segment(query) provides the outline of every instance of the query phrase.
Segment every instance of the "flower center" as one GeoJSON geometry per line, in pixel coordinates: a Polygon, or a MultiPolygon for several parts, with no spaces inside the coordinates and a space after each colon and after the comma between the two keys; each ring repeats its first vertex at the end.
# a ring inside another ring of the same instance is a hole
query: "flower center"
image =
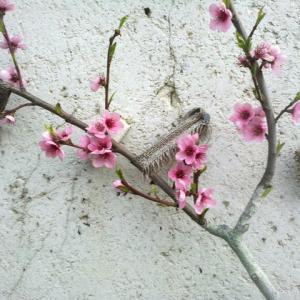
{"type": "Polygon", "coordinates": [[[51,144],[50,147],[50,151],[55,151],[59,149],[59,147],[56,143],[55,145],[51,144]]]}
{"type": "Polygon", "coordinates": [[[227,20],[228,16],[225,10],[220,10],[218,15],[218,19],[223,22],[227,20]]]}
{"type": "Polygon", "coordinates": [[[253,131],[255,135],[260,136],[263,132],[263,130],[261,126],[256,126],[253,131]]]}
{"type": "Polygon", "coordinates": [[[192,146],[188,146],[185,150],[185,154],[188,156],[192,156],[194,153],[194,148],[192,146]]]}
{"type": "Polygon", "coordinates": [[[200,152],[196,154],[196,158],[197,160],[201,160],[204,156],[204,154],[200,152]]]}
{"type": "Polygon", "coordinates": [[[96,127],[97,130],[102,131],[104,130],[104,125],[100,123],[97,123],[95,127],[96,127]]]}
{"type": "Polygon", "coordinates": [[[176,175],[177,178],[183,178],[184,176],[184,171],[182,170],[177,170],[176,175]]]}
{"type": "Polygon", "coordinates": [[[242,111],[241,113],[241,117],[244,121],[245,120],[249,119],[250,115],[251,114],[247,111],[242,111]]]}
{"type": "Polygon", "coordinates": [[[12,74],[11,77],[11,81],[16,82],[18,82],[19,81],[18,76],[17,74],[12,74]]]}
{"type": "Polygon", "coordinates": [[[110,128],[114,127],[114,120],[112,119],[107,119],[106,122],[107,127],[110,128]]]}

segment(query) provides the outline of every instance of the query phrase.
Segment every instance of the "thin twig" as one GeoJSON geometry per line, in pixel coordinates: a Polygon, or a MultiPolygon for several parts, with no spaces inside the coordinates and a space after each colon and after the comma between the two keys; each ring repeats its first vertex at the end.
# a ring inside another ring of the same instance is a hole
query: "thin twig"
{"type": "Polygon", "coordinates": [[[138,190],[132,186],[123,178],[122,177],[122,182],[129,190],[132,194],[136,195],[151,201],[167,206],[177,207],[178,206],[175,202],[171,202],[167,200],[161,199],[157,197],[153,197],[142,192],[138,190]]]}
{"type": "Polygon", "coordinates": [[[112,59],[113,58],[111,52],[112,46],[114,41],[116,37],[120,35],[120,30],[115,30],[113,35],[109,38],[109,44],[107,54],[106,74],[106,82],[104,87],[105,89],[105,109],[109,109],[110,102],[109,101],[109,94],[110,76],[110,70],[112,59]]]}
{"type": "Polygon", "coordinates": [[[194,203],[196,203],[197,197],[197,193],[199,185],[199,179],[201,172],[201,170],[198,170],[194,172],[193,177],[193,182],[195,186],[195,191],[197,192],[193,193],[193,197],[194,203]]]}
{"type": "Polygon", "coordinates": [[[15,52],[11,43],[3,18],[3,16],[0,17],[2,18],[0,21],[2,23],[3,31],[3,35],[7,43],[11,57],[15,67],[17,74],[19,82],[19,85],[21,90],[25,90],[25,89],[22,78],[20,69],[16,59],[15,52]]]}
{"type": "Polygon", "coordinates": [[[4,113],[12,114],[19,110],[19,109],[30,106],[35,106],[35,104],[31,103],[26,103],[22,104],[12,109],[4,111],[4,113]]]}
{"type": "Polygon", "coordinates": [[[290,108],[297,102],[299,101],[299,99],[295,99],[292,101],[281,111],[280,112],[275,119],[276,124],[280,118],[284,113],[288,113],[290,108]]]}

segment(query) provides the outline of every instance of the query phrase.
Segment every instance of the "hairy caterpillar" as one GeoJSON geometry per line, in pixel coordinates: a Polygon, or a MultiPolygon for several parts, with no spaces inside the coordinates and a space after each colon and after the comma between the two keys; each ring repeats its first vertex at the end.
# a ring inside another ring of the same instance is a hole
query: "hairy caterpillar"
{"type": "Polygon", "coordinates": [[[179,123],[172,131],[165,135],[156,143],[136,158],[137,161],[142,168],[145,175],[148,175],[153,172],[157,172],[164,164],[169,162],[173,158],[174,158],[177,147],[176,145],[176,141],[182,134],[187,133],[193,134],[194,133],[198,133],[201,141],[203,142],[209,136],[210,132],[210,115],[201,108],[194,108],[187,113],[179,123]]]}

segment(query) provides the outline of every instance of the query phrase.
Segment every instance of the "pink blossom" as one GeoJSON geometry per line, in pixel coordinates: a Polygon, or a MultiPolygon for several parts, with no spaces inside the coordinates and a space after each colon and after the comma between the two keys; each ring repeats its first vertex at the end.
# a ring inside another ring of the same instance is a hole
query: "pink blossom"
{"type": "Polygon", "coordinates": [[[4,14],[9,11],[13,11],[15,8],[15,4],[12,3],[8,0],[0,0],[0,11],[3,15],[4,14]]]}
{"type": "Polygon", "coordinates": [[[113,186],[117,193],[122,193],[126,194],[129,190],[128,189],[122,182],[119,178],[117,181],[116,179],[113,183],[113,186]]]}
{"type": "MultiPolygon", "coordinates": [[[[15,68],[11,66],[10,66],[5,70],[1,70],[0,73],[0,79],[4,81],[9,83],[15,87],[19,87],[19,78],[15,68]]],[[[27,84],[25,83],[27,82],[23,81],[23,85],[27,84]]]]}
{"type": "Polygon", "coordinates": [[[104,125],[102,120],[97,120],[93,122],[92,122],[87,129],[88,133],[89,133],[97,137],[98,138],[102,138],[106,136],[106,129],[105,125],[104,125]]]}
{"type": "Polygon", "coordinates": [[[52,158],[59,157],[62,161],[64,157],[64,152],[61,148],[61,147],[58,143],[54,142],[53,137],[49,132],[45,132],[44,134],[43,132],[43,137],[41,141],[39,143],[40,148],[45,152],[47,157],[50,157],[52,158]]]}
{"type": "Polygon", "coordinates": [[[247,103],[236,103],[234,107],[234,112],[229,119],[231,121],[235,124],[236,124],[238,128],[242,128],[243,126],[247,125],[250,120],[254,117],[255,113],[255,112],[251,104],[247,103]]]}
{"type": "Polygon", "coordinates": [[[106,84],[106,80],[104,76],[102,75],[97,76],[94,80],[93,78],[90,82],[90,87],[93,92],[95,92],[102,86],[104,87],[106,84]]]}
{"type": "Polygon", "coordinates": [[[68,141],[71,137],[72,131],[73,133],[73,127],[71,126],[66,127],[64,130],[59,130],[57,131],[57,135],[59,139],[59,140],[64,141],[68,141]]]}
{"type": "Polygon", "coordinates": [[[250,64],[246,56],[242,55],[241,54],[238,58],[238,65],[242,67],[250,67],[250,64]]]}
{"type": "Polygon", "coordinates": [[[115,167],[116,161],[116,156],[112,151],[108,150],[109,151],[103,154],[92,155],[92,163],[95,168],[99,168],[103,166],[104,166],[111,169],[115,167]]]}
{"type": "Polygon", "coordinates": [[[271,48],[271,44],[267,42],[264,42],[259,45],[258,45],[256,49],[251,53],[254,58],[259,59],[266,60],[264,61],[270,62],[274,61],[274,56],[272,56],[270,52],[271,48]]]}
{"type": "MultiPolygon", "coordinates": [[[[21,36],[17,35],[14,36],[10,37],[9,38],[10,44],[14,53],[17,49],[21,49],[25,50],[26,49],[26,45],[22,43],[22,39],[21,36]]],[[[5,37],[3,41],[3,42],[0,43],[0,48],[5,49],[9,49],[9,46],[7,41],[5,37]]]]}
{"type": "Polygon", "coordinates": [[[277,46],[271,46],[269,52],[272,57],[274,57],[274,59],[270,62],[272,70],[276,73],[279,73],[283,64],[285,63],[286,59],[286,55],[282,54],[279,47],[277,46]]]}
{"type": "Polygon", "coordinates": [[[220,32],[225,32],[229,30],[232,24],[232,14],[230,10],[226,8],[225,4],[223,3],[220,3],[216,4],[211,4],[209,7],[209,12],[212,18],[209,25],[210,29],[215,30],[222,31],[220,32]]]}
{"type": "Polygon", "coordinates": [[[77,151],[77,155],[83,160],[89,159],[88,158],[90,151],[88,148],[88,144],[89,145],[91,141],[89,136],[87,135],[85,135],[80,137],[80,147],[82,147],[82,149],[78,149],[77,151]]]}
{"type": "Polygon", "coordinates": [[[117,181],[116,179],[113,183],[113,187],[117,189],[118,189],[123,186],[124,186],[121,180],[119,178],[117,181]]]}
{"type": "Polygon", "coordinates": [[[185,207],[186,203],[186,191],[183,189],[179,189],[178,191],[177,189],[176,196],[178,203],[179,208],[182,209],[185,207]]]}
{"type": "Polygon", "coordinates": [[[110,136],[106,136],[103,138],[99,138],[91,137],[89,145],[87,147],[91,152],[91,154],[103,154],[108,152],[112,152],[110,150],[112,146],[112,141],[110,136]]]}
{"type": "Polygon", "coordinates": [[[189,165],[194,163],[195,161],[196,154],[197,150],[197,146],[196,143],[197,143],[199,139],[199,135],[197,133],[192,135],[188,134],[183,136],[178,139],[177,144],[179,150],[176,155],[176,159],[179,161],[185,161],[185,163],[189,165]]]}
{"type": "Polygon", "coordinates": [[[265,135],[267,130],[267,126],[264,120],[265,119],[263,119],[259,117],[253,117],[255,118],[251,119],[247,125],[241,131],[246,141],[254,141],[261,142],[265,139],[265,135]]]}
{"type": "Polygon", "coordinates": [[[207,208],[215,207],[216,203],[215,199],[213,199],[213,189],[211,188],[203,188],[198,192],[198,196],[194,207],[196,213],[200,215],[206,207],[207,208]]]}
{"type": "Polygon", "coordinates": [[[280,70],[283,64],[285,63],[286,59],[286,55],[282,54],[279,47],[276,45],[274,46],[269,43],[265,42],[262,42],[252,53],[253,57],[257,59],[261,59],[265,62],[264,67],[266,68],[271,67],[272,69],[275,73],[279,73],[280,70]]]}
{"type": "Polygon", "coordinates": [[[204,144],[204,145],[197,146],[196,154],[194,163],[192,165],[194,169],[200,170],[204,165],[207,161],[207,158],[206,153],[208,149],[208,145],[204,144]]]}
{"type": "Polygon", "coordinates": [[[15,118],[11,115],[8,114],[3,117],[5,118],[0,119],[0,125],[8,124],[10,125],[14,125],[16,121],[15,122],[15,118]]]}
{"type": "Polygon", "coordinates": [[[118,113],[112,112],[112,113],[106,110],[105,109],[102,120],[105,127],[108,132],[112,134],[118,133],[124,126],[121,121],[120,116],[118,113]]]}
{"type": "Polygon", "coordinates": [[[259,106],[255,108],[254,109],[255,116],[262,118],[266,117],[265,116],[265,113],[262,108],[263,107],[259,106]]]}
{"type": "Polygon", "coordinates": [[[294,124],[296,124],[300,122],[300,102],[296,104],[292,109],[292,119],[294,124]]]}
{"type": "Polygon", "coordinates": [[[191,182],[191,180],[190,176],[192,172],[192,168],[191,167],[186,165],[182,162],[178,162],[176,166],[169,170],[168,175],[169,178],[175,182],[175,185],[177,189],[188,189],[191,182]]]}

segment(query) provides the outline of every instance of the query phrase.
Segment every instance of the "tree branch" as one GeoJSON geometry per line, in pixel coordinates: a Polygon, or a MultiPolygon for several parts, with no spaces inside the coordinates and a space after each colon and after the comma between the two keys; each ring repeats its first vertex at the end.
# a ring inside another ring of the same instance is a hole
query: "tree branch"
{"type": "MultiPolygon", "coordinates": [[[[0,82],[0,91],[9,91],[13,93],[26,99],[36,106],[40,107],[58,116],[63,119],[67,122],[85,131],[88,126],[89,125],[76,118],[72,115],[62,110],[58,112],[56,107],[26,91],[21,91],[20,89],[10,86],[4,82],[0,82]]],[[[210,233],[214,235],[219,237],[223,237],[225,231],[224,226],[225,225],[215,226],[211,224],[204,223],[194,211],[193,207],[187,204],[183,210],[190,218],[210,233]]],[[[136,156],[131,153],[121,144],[113,140],[113,150],[118,153],[122,155],[126,158],[136,167],[142,172],[144,171],[142,167],[136,159],[136,156]]],[[[177,202],[176,197],[174,191],[168,183],[162,178],[156,174],[150,174],[151,180],[158,186],[168,195],[172,198],[174,202],[177,202]]]]}
{"type": "Polygon", "coordinates": [[[244,266],[253,282],[254,282],[266,299],[273,300],[279,299],[278,297],[278,293],[264,272],[260,267],[255,261],[251,253],[248,248],[241,240],[237,239],[235,235],[229,234],[226,239],[226,240],[231,248],[238,257],[240,261],[244,266]]]}
{"type": "MultiPolygon", "coordinates": [[[[275,172],[276,158],[276,124],[274,116],[273,108],[268,93],[265,83],[264,77],[261,68],[260,70],[258,66],[255,62],[257,69],[256,74],[252,74],[252,79],[258,94],[261,98],[261,104],[266,116],[267,123],[268,129],[268,154],[266,167],[263,175],[255,189],[246,207],[242,213],[234,229],[234,230],[237,235],[241,235],[247,231],[249,227],[249,221],[256,211],[257,203],[260,197],[263,192],[267,187],[271,186],[273,177],[275,172]]],[[[246,33],[240,21],[238,16],[232,3],[230,3],[230,10],[232,11],[233,17],[232,21],[236,29],[245,40],[247,39],[246,33]]]]}

